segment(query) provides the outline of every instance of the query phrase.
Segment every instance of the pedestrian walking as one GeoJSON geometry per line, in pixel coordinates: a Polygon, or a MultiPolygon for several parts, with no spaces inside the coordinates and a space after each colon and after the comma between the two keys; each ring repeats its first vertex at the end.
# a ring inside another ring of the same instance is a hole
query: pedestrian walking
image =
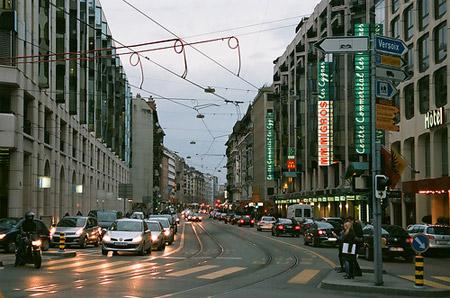
{"type": "MultiPolygon", "coordinates": [[[[360,220],[354,220],[353,223],[353,229],[355,233],[356,252],[360,251],[360,250],[364,243],[363,233],[362,224],[360,220]]],[[[357,276],[362,276],[362,271],[359,265],[357,255],[356,253],[354,260],[354,275],[357,276]]]]}
{"type": "Polygon", "coordinates": [[[342,240],[342,254],[344,265],[345,273],[346,271],[345,279],[354,279],[354,273],[356,254],[355,232],[354,232],[351,221],[346,221],[344,224],[344,228],[342,240]]]}

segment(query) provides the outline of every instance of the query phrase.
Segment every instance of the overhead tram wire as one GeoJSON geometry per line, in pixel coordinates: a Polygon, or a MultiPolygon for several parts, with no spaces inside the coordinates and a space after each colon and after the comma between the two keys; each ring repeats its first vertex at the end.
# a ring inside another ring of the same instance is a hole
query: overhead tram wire
{"type": "MultiPolygon", "coordinates": [[[[259,87],[258,87],[252,83],[242,77],[237,75],[232,71],[228,68],[219,62],[203,52],[195,47],[191,45],[190,46],[191,48],[219,66],[223,69],[245,82],[257,90],[259,90],[259,87]]],[[[135,6],[130,3],[126,0],[121,0],[125,3],[144,16],[160,27],[162,28],[169,33],[181,40],[184,41],[183,39],[173,32],[154,19],[144,12],[135,6]]]]}

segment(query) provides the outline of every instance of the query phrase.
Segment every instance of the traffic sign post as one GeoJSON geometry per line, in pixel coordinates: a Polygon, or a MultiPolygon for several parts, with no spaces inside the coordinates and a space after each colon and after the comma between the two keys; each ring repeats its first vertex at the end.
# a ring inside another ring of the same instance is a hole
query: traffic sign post
{"type": "Polygon", "coordinates": [[[408,50],[407,46],[402,40],[398,39],[391,38],[383,36],[376,36],[375,39],[375,51],[385,53],[390,55],[401,56],[405,54],[408,50]]]}
{"type": "Polygon", "coordinates": [[[393,81],[398,82],[404,81],[408,76],[406,72],[401,69],[390,68],[379,66],[377,67],[376,68],[376,77],[380,79],[385,79],[393,81]]]}
{"type": "Polygon", "coordinates": [[[392,98],[397,94],[397,91],[395,87],[392,83],[391,81],[377,79],[376,84],[376,97],[379,98],[391,99],[392,98]]]}
{"type": "Polygon", "coordinates": [[[400,57],[393,56],[387,55],[377,54],[376,58],[376,62],[377,66],[383,66],[399,68],[405,66],[405,61],[400,57]]]}
{"type": "Polygon", "coordinates": [[[345,53],[360,52],[364,52],[369,50],[369,41],[368,37],[328,37],[316,42],[315,46],[322,51],[328,53],[345,53]]]}
{"type": "Polygon", "coordinates": [[[418,254],[415,258],[415,288],[423,288],[424,286],[424,258],[421,254],[425,253],[429,248],[430,242],[429,244],[429,239],[426,235],[422,234],[416,234],[413,238],[411,245],[413,250],[418,254]]]}
{"type": "Polygon", "coordinates": [[[414,236],[411,245],[414,251],[419,254],[425,253],[428,250],[429,246],[429,239],[426,235],[422,234],[418,234],[414,236]]]}

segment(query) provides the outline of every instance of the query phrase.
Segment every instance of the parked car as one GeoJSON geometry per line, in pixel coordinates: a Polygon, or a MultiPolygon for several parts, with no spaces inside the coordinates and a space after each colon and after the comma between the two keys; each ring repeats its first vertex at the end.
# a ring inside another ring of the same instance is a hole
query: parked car
{"type": "MultiPolygon", "coordinates": [[[[4,249],[7,253],[14,253],[16,248],[15,242],[17,236],[19,232],[24,219],[16,218],[0,218],[0,248],[4,249]]],[[[36,222],[37,232],[41,240],[42,245],[41,248],[45,251],[49,249],[50,241],[50,232],[46,225],[40,220],[34,219],[35,224],[36,222]]]]}
{"type": "Polygon", "coordinates": [[[239,227],[243,226],[248,225],[251,227],[254,227],[255,223],[255,219],[254,219],[249,215],[245,215],[241,216],[237,223],[239,227]]]}
{"type": "Polygon", "coordinates": [[[338,245],[338,237],[334,230],[334,226],[329,223],[324,221],[317,221],[309,225],[304,234],[304,244],[307,245],[311,244],[313,246],[318,246],[323,245],[334,246],[338,245]]]}
{"type": "Polygon", "coordinates": [[[263,216],[260,221],[257,222],[257,230],[260,231],[267,230],[271,230],[273,225],[276,221],[276,218],[271,216],[263,216]]]}
{"type": "Polygon", "coordinates": [[[102,254],[107,255],[109,251],[118,252],[136,252],[142,255],[146,255],[147,253],[151,253],[152,245],[151,232],[148,228],[147,224],[144,220],[136,219],[119,219],[114,222],[111,227],[104,236],[102,242],[102,254]]]}
{"type": "Polygon", "coordinates": [[[85,249],[88,244],[92,244],[97,247],[100,243],[101,235],[101,230],[98,224],[96,219],[92,217],[76,216],[66,216],[61,219],[57,224],[55,228],[52,228],[51,233],[52,235],[51,240],[51,244],[55,246],[59,245],[60,239],[60,233],[64,233],[66,246],[71,246],[75,245],[85,249]]]}
{"type": "Polygon", "coordinates": [[[168,214],[154,214],[149,216],[149,219],[156,218],[166,218],[168,219],[170,224],[173,229],[174,234],[178,233],[177,232],[177,225],[172,216],[168,214]]]}
{"type": "Polygon", "coordinates": [[[174,242],[174,232],[173,228],[170,223],[168,219],[163,217],[153,217],[148,220],[154,221],[155,220],[161,223],[162,226],[164,230],[163,235],[164,233],[164,242],[170,245],[174,242]]]}
{"type": "Polygon", "coordinates": [[[272,236],[280,237],[278,236],[283,235],[284,235],[288,234],[294,237],[299,237],[300,233],[300,226],[296,220],[294,219],[282,218],[278,218],[275,222],[272,227],[272,236]]]}
{"type": "Polygon", "coordinates": [[[442,225],[415,224],[408,227],[408,231],[409,235],[413,236],[420,233],[426,235],[429,239],[430,245],[429,247],[430,251],[439,250],[450,250],[450,226],[442,225]]]}
{"type": "Polygon", "coordinates": [[[155,220],[156,221],[146,220],[147,225],[150,231],[151,231],[152,249],[155,250],[161,251],[165,249],[165,246],[164,229],[160,222],[155,220]]]}
{"type": "MultiPolygon", "coordinates": [[[[402,257],[408,262],[412,261],[414,256],[414,252],[411,246],[412,238],[402,227],[394,225],[382,225],[382,254],[383,258],[389,258],[402,257]]],[[[372,261],[374,257],[373,236],[373,225],[366,225],[363,229],[363,236],[364,242],[360,249],[359,253],[365,257],[368,260],[372,261]]]]}

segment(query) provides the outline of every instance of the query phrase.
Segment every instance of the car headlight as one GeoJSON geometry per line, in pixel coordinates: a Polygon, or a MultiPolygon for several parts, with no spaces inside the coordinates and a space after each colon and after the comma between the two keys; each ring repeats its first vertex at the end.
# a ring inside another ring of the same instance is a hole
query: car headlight
{"type": "Polygon", "coordinates": [[[32,245],[35,246],[41,246],[42,243],[40,239],[38,240],[36,240],[32,241],[32,245]]]}
{"type": "Polygon", "coordinates": [[[56,229],[57,228],[53,227],[50,229],[50,234],[53,235],[54,235],[55,231],[56,233],[56,229]]]}
{"type": "Polygon", "coordinates": [[[170,230],[165,230],[164,233],[165,236],[169,236],[170,234],[170,230]]]}
{"type": "Polygon", "coordinates": [[[134,238],[133,237],[133,242],[141,242],[142,240],[142,236],[138,235],[140,236],[138,236],[134,238]]]}
{"type": "Polygon", "coordinates": [[[83,228],[82,228],[78,230],[77,230],[75,234],[78,236],[80,236],[83,232],[83,228]]]}
{"type": "Polygon", "coordinates": [[[110,236],[106,234],[106,235],[103,236],[103,241],[109,242],[110,240],[111,242],[111,237],[110,236]]]}
{"type": "Polygon", "coordinates": [[[0,240],[4,238],[6,235],[7,234],[0,234],[0,240]]]}
{"type": "Polygon", "coordinates": [[[157,241],[158,239],[158,235],[152,234],[151,238],[152,240],[153,241],[157,241]]]}

